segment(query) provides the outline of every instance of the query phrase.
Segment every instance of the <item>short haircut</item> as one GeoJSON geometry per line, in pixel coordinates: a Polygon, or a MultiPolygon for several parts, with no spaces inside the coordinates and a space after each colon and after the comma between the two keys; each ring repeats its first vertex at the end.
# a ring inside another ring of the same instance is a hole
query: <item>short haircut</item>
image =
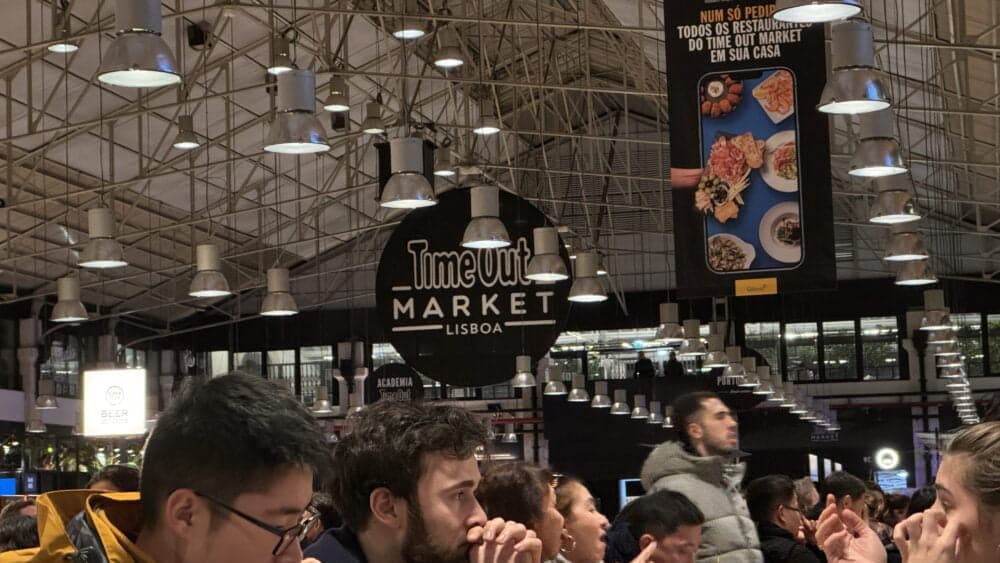
{"type": "Polygon", "coordinates": [[[695,416],[704,408],[703,403],[708,400],[713,399],[717,399],[721,400],[717,394],[709,391],[697,391],[684,394],[676,398],[673,403],[673,413],[678,424],[675,424],[678,434],[679,439],[686,445],[691,446],[690,438],[687,433],[687,425],[694,421],[695,416]]]}
{"type": "Polygon", "coordinates": [[[827,495],[832,494],[838,502],[848,495],[852,496],[852,501],[860,501],[867,488],[865,483],[859,478],[844,471],[836,471],[825,477],[822,484],[821,499],[820,503],[823,504],[827,495]]]}
{"type": "Polygon", "coordinates": [[[530,528],[541,521],[544,513],[543,504],[552,487],[553,475],[549,470],[523,462],[511,462],[492,465],[486,469],[476,490],[476,496],[489,518],[497,517],[521,523],[530,528]]]}
{"type": "Polygon", "coordinates": [[[144,526],[154,525],[168,496],[176,490],[184,488],[209,494],[223,503],[231,504],[234,499],[244,493],[264,490],[279,473],[294,468],[311,469],[314,475],[320,474],[329,466],[330,452],[319,425],[302,403],[294,398],[287,389],[261,377],[242,374],[229,374],[192,386],[161,415],[147,442],[141,476],[142,513],[144,526]]]}
{"type": "Polygon", "coordinates": [[[812,508],[811,504],[816,504],[809,502],[810,491],[816,491],[817,496],[819,494],[815,484],[808,475],[807,476],[794,480],[795,491],[798,501],[800,509],[805,510],[812,508]]]}
{"type": "Polygon", "coordinates": [[[896,493],[890,493],[885,495],[886,505],[887,510],[905,510],[908,506],[910,500],[907,495],[896,493]]]}
{"type": "Polygon", "coordinates": [[[629,532],[637,541],[643,534],[649,534],[658,540],[674,533],[682,526],[698,526],[704,523],[705,517],[695,504],[684,495],[677,492],[666,490],[661,490],[656,492],[637,498],[624,507],[617,518],[626,521],[629,532]]]}
{"type": "Polygon", "coordinates": [[[0,520],[0,552],[39,547],[39,538],[36,518],[19,514],[12,514],[0,520]]]}
{"type": "MultiPolygon", "coordinates": [[[[791,479],[784,475],[770,475],[753,480],[746,488],[746,501],[752,519],[756,522],[768,522],[772,520],[774,512],[778,506],[790,501],[795,495],[795,485],[791,479]]],[[[799,507],[804,510],[809,507],[799,507]]]]}
{"type": "Polygon", "coordinates": [[[22,509],[26,507],[36,505],[35,500],[31,499],[19,499],[5,504],[0,512],[0,520],[17,515],[19,516],[22,509]]]}
{"type": "Polygon", "coordinates": [[[457,407],[409,402],[380,401],[366,408],[351,419],[353,430],[338,441],[334,451],[335,464],[331,472],[329,490],[335,504],[347,526],[357,532],[363,531],[371,518],[369,499],[374,489],[384,486],[396,496],[406,498],[411,504],[415,503],[418,482],[425,469],[425,455],[437,453],[461,460],[472,457],[479,446],[486,448],[488,444],[486,428],[472,413],[457,407]]]}
{"type": "Polygon", "coordinates": [[[911,497],[907,507],[906,518],[914,514],[921,513],[929,509],[935,504],[937,496],[935,485],[928,485],[916,490],[911,497]]]}
{"type": "Polygon", "coordinates": [[[332,497],[328,493],[322,492],[314,492],[310,505],[317,513],[323,529],[326,530],[338,527],[342,525],[341,517],[333,503],[332,497]]]}
{"type": "Polygon", "coordinates": [[[124,465],[108,465],[96,472],[87,484],[86,488],[90,488],[97,483],[101,481],[107,481],[113,484],[119,492],[134,492],[139,491],[139,470],[135,467],[124,465]]]}

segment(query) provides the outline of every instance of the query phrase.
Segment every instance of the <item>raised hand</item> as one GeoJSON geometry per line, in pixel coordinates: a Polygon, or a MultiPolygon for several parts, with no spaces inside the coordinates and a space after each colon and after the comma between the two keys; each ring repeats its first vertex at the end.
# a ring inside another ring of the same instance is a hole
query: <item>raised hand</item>
{"type": "Polygon", "coordinates": [[[469,551],[469,563],[540,563],[541,559],[542,544],[533,531],[529,530],[523,525],[518,523],[496,518],[491,520],[481,527],[477,526],[470,529],[467,534],[467,541],[474,546],[469,551]]]}
{"type": "Polygon", "coordinates": [[[828,563],[885,563],[887,558],[886,552],[877,535],[862,518],[849,509],[839,509],[833,495],[827,495],[827,505],[820,517],[816,534],[818,545],[826,554],[828,563]]]}
{"type": "Polygon", "coordinates": [[[949,521],[940,509],[931,509],[921,513],[914,514],[896,526],[893,535],[893,540],[900,550],[903,560],[909,563],[952,563],[958,560],[960,527],[956,518],[949,521]]]}

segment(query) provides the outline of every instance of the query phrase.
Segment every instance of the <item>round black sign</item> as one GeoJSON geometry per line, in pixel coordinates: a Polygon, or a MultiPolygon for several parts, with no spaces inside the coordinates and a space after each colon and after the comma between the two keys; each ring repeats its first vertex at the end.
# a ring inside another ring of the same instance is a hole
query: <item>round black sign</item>
{"type": "MultiPolygon", "coordinates": [[[[550,349],[563,329],[569,308],[569,280],[546,285],[533,282],[524,276],[532,254],[533,228],[551,226],[544,215],[527,201],[500,190],[500,215],[513,243],[505,249],[466,249],[460,245],[471,215],[469,189],[457,189],[441,194],[437,205],[411,211],[396,228],[381,255],[375,286],[378,315],[392,345],[410,366],[432,379],[457,386],[483,386],[502,382],[514,377],[516,355],[530,355],[536,362],[550,349]]],[[[560,244],[560,254],[569,269],[569,256],[560,244]]]]}
{"type": "Polygon", "coordinates": [[[418,373],[406,364],[390,363],[381,366],[370,376],[365,380],[367,402],[372,403],[380,400],[395,401],[412,401],[422,399],[424,394],[423,383],[418,373]]]}

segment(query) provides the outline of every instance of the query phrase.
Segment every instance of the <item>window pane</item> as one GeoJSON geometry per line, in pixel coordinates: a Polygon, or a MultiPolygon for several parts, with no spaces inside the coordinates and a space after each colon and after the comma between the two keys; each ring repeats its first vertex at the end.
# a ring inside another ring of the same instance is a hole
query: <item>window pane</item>
{"type": "Polygon", "coordinates": [[[337,404],[339,397],[339,385],[332,385],[333,351],[332,346],[300,347],[300,358],[301,398],[306,405],[311,405],[314,399],[316,386],[325,385],[329,391],[329,397],[332,404],[337,404]]]}
{"type": "Polygon", "coordinates": [[[377,369],[383,365],[393,363],[405,364],[402,358],[391,344],[387,343],[373,343],[372,349],[373,361],[373,369],[377,369]]]}
{"type": "Polygon", "coordinates": [[[267,371],[268,371],[267,378],[271,380],[284,382],[287,386],[290,392],[294,394],[295,388],[295,350],[280,350],[278,351],[267,351],[267,358],[268,362],[267,371]]]}
{"type": "Polygon", "coordinates": [[[776,322],[771,323],[748,323],[744,325],[745,341],[746,347],[752,349],[761,354],[771,368],[778,369],[779,365],[780,324],[776,322]]]}
{"type": "Polygon", "coordinates": [[[984,367],[983,363],[984,351],[981,328],[981,315],[977,313],[951,314],[952,323],[959,327],[956,333],[960,351],[964,358],[967,377],[978,377],[984,375],[984,367]]]}
{"type": "Polygon", "coordinates": [[[786,345],[788,379],[792,381],[809,381],[819,379],[819,372],[817,368],[817,343],[818,331],[816,323],[790,323],[785,325],[785,332],[784,336],[786,345]]]}
{"type": "Polygon", "coordinates": [[[263,375],[262,366],[262,357],[261,352],[243,352],[245,353],[236,352],[233,358],[235,364],[234,369],[247,374],[256,375],[263,375]]]}
{"type": "Polygon", "coordinates": [[[994,375],[1000,375],[1000,315],[990,315],[987,317],[988,323],[988,330],[990,358],[990,373],[994,375]]]}
{"type": "Polygon", "coordinates": [[[230,359],[228,350],[218,350],[209,352],[208,361],[209,361],[208,372],[211,377],[216,377],[227,374],[230,370],[230,359]]]}
{"type": "Polygon", "coordinates": [[[900,378],[899,365],[898,322],[896,317],[861,318],[861,331],[863,362],[863,380],[894,380],[900,378]]]}
{"type": "Polygon", "coordinates": [[[856,344],[855,325],[854,320],[848,321],[823,322],[825,380],[856,380],[858,376],[856,357],[856,344]]]}

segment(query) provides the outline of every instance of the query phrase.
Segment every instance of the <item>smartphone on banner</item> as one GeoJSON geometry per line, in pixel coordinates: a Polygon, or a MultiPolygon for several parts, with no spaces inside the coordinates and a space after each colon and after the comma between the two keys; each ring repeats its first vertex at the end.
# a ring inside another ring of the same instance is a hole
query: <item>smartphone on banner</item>
{"type": "Polygon", "coordinates": [[[695,194],[695,212],[704,215],[705,260],[710,271],[719,274],[735,274],[757,271],[789,270],[798,267],[803,261],[805,247],[802,207],[797,90],[795,74],[786,66],[706,74],[700,80],[698,86],[700,117],[699,138],[703,169],[695,194]]]}

